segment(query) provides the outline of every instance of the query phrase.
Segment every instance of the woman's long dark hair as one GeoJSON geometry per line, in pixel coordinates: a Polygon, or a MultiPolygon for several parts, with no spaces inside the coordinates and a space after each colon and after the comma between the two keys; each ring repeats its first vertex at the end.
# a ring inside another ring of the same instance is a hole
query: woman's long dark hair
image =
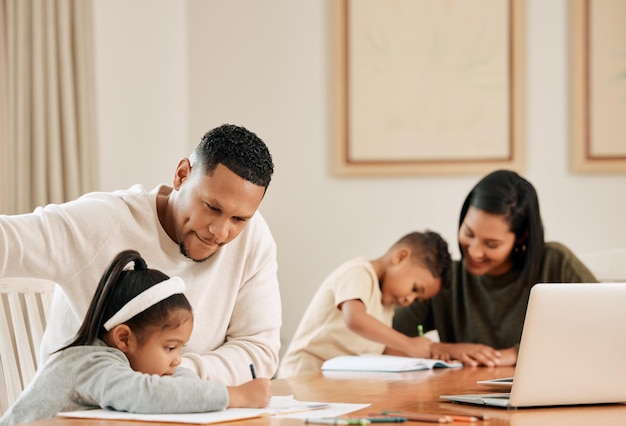
{"type": "MultiPolygon", "coordinates": [[[[492,214],[502,215],[509,224],[511,232],[515,234],[516,241],[511,256],[513,267],[521,271],[523,281],[532,286],[536,283],[544,251],[544,230],[540,213],[538,197],[535,189],[531,183],[515,172],[507,170],[497,170],[487,175],[477,183],[467,196],[462,207],[459,222],[460,229],[470,206],[474,207],[492,214]]],[[[459,244],[460,252],[463,252],[459,244]]]]}
{"type": "MultiPolygon", "coordinates": [[[[118,254],[107,269],[101,279],[82,323],[73,341],[59,350],[63,350],[73,346],[80,346],[92,344],[96,338],[101,338],[105,334],[104,323],[132,299],[152,286],[168,279],[167,275],[157,270],[147,268],[146,262],[136,250],[127,250],[118,254]],[[131,262],[135,263],[133,269],[125,269],[131,262]]],[[[178,323],[170,324],[170,313],[175,310],[183,310],[192,311],[189,301],[183,294],[175,294],[159,302],[125,322],[139,336],[148,326],[167,327],[176,327],[178,323]]]]}

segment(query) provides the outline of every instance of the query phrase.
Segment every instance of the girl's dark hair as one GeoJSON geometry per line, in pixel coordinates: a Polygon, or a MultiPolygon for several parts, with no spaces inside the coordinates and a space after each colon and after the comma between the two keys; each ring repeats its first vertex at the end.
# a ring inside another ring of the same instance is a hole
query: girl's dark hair
{"type": "MultiPolygon", "coordinates": [[[[521,271],[523,281],[532,286],[536,283],[544,251],[544,230],[540,213],[538,197],[535,189],[531,183],[513,171],[505,170],[497,170],[487,175],[476,184],[465,200],[462,207],[459,222],[459,230],[470,206],[474,207],[492,214],[502,215],[508,222],[511,230],[515,235],[516,240],[511,256],[513,267],[521,271]]],[[[459,243],[460,252],[463,253],[459,243]]]]}
{"type": "MultiPolygon", "coordinates": [[[[170,278],[158,270],[148,269],[145,261],[136,250],[126,250],[117,255],[107,269],[101,279],[87,311],[84,320],[72,342],[59,350],[63,350],[73,346],[80,346],[92,344],[96,338],[101,338],[107,332],[103,324],[132,299],[152,286],[170,278]],[[133,269],[125,269],[131,262],[135,263],[133,269]]],[[[181,317],[172,318],[170,314],[176,310],[192,311],[189,301],[183,294],[174,294],[146,309],[125,322],[141,340],[142,334],[149,326],[160,328],[174,328],[180,325],[181,317]]]]}

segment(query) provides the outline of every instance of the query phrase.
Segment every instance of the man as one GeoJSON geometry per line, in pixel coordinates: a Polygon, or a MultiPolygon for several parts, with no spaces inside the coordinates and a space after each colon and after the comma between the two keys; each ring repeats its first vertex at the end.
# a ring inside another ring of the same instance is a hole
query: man
{"type": "Polygon", "coordinates": [[[57,288],[41,350],[43,360],[77,332],[99,279],[112,259],[122,250],[133,249],[143,254],[147,263],[169,275],[182,277],[187,286],[186,294],[194,309],[194,330],[183,355],[182,365],[193,370],[201,377],[234,385],[250,380],[250,363],[254,364],[259,377],[272,377],[277,367],[280,344],[281,306],[277,277],[276,246],[267,224],[257,210],[270,183],[273,167],[271,155],[262,140],[244,128],[232,125],[223,125],[206,133],[190,158],[181,159],[176,169],[172,187],[162,185],[148,192],[138,184],[127,190],[105,193],[90,193],[68,203],[39,207],[31,214],[0,217],[0,276],[25,276],[46,278],[57,282],[63,291],[57,288]]]}

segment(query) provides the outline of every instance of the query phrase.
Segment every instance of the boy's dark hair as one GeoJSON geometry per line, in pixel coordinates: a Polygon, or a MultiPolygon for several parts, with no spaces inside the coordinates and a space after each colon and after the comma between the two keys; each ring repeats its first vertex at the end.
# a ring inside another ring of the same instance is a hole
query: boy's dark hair
{"type": "Polygon", "coordinates": [[[205,173],[210,175],[220,163],[240,177],[256,185],[261,186],[267,189],[271,180],[274,168],[271,155],[265,143],[254,133],[242,127],[229,124],[224,124],[206,133],[194,151],[194,166],[198,165],[205,173]]]}
{"type": "MultiPolygon", "coordinates": [[[[82,346],[92,344],[96,338],[101,338],[106,332],[103,324],[132,299],[152,286],[170,278],[158,270],[148,269],[145,261],[136,250],[126,250],[118,254],[107,269],[101,279],[87,311],[84,320],[72,342],[57,351],[63,350],[73,346],[82,346]],[[125,269],[132,261],[135,269],[125,269]]],[[[174,294],[146,309],[125,322],[140,339],[147,327],[174,328],[179,325],[180,318],[171,318],[170,314],[176,310],[192,311],[189,301],[183,294],[174,294]]]]}
{"type": "Polygon", "coordinates": [[[459,222],[459,228],[461,227],[468,210],[472,206],[492,214],[502,215],[509,224],[510,229],[515,235],[515,245],[511,256],[514,268],[521,271],[523,281],[532,286],[536,283],[544,252],[544,231],[540,213],[538,197],[535,189],[531,183],[515,172],[508,170],[497,170],[483,177],[474,187],[466,198],[461,210],[459,222]]]}
{"type": "Polygon", "coordinates": [[[435,278],[440,278],[442,288],[450,286],[452,275],[452,262],[447,243],[438,233],[428,230],[421,232],[412,232],[406,235],[397,241],[395,245],[403,244],[409,246],[411,249],[413,260],[427,268],[435,278]]]}

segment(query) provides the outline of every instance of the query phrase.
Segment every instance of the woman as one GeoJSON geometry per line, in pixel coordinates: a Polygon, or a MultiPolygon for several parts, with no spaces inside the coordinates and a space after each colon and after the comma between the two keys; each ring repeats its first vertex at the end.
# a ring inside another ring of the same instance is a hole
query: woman
{"type": "Polygon", "coordinates": [[[593,274],[568,248],[557,242],[545,242],[537,194],[532,184],[513,171],[499,170],[491,173],[478,182],[468,195],[461,210],[458,237],[462,260],[454,262],[452,285],[430,300],[417,300],[409,306],[396,311],[393,327],[408,335],[416,335],[420,324],[424,331],[437,330],[441,343],[432,344],[431,357],[445,360],[457,359],[468,365],[515,365],[529,294],[533,285],[540,282],[598,282],[593,274]]]}

